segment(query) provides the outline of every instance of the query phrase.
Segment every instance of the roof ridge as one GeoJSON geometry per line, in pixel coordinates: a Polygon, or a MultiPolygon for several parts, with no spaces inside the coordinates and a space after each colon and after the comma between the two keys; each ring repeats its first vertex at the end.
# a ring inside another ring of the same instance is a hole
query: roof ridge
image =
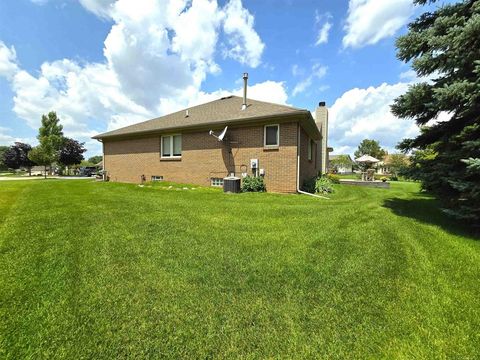
{"type": "Polygon", "coordinates": [[[306,109],[302,109],[280,104],[247,98],[247,110],[241,110],[242,97],[231,94],[230,95],[215,99],[208,102],[181,109],[177,111],[112,130],[94,136],[94,138],[99,138],[143,131],[154,130],[154,128],[159,128],[186,127],[197,124],[205,124],[215,122],[245,120],[245,121],[264,116],[275,116],[298,113],[311,113],[306,109]]]}

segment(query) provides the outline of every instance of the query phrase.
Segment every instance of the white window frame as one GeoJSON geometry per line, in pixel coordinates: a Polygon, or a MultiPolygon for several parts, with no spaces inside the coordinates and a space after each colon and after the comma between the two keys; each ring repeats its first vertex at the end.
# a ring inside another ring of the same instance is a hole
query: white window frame
{"type": "Polygon", "coordinates": [[[223,187],[224,179],[222,178],[211,178],[211,186],[218,187],[223,187]]]}
{"type": "Polygon", "coordinates": [[[160,141],[161,148],[160,151],[161,158],[165,159],[169,159],[173,158],[175,159],[179,159],[183,156],[181,155],[173,155],[174,151],[173,150],[174,146],[173,139],[176,135],[181,137],[181,152],[183,152],[183,138],[182,134],[177,133],[177,134],[162,135],[160,141]],[[163,153],[163,139],[168,137],[169,139],[170,137],[170,155],[168,156],[164,156],[163,153]]]}
{"type": "Polygon", "coordinates": [[[268,124],[264,126],[264,147],[267,148],[275,148],[279,147],[280,131],[280,125],[278,124],[268,124]],[[276,144],[274,145],[267,145],[266,143],[267,137],[266,130],[267,132],[267,127],[273,127],[276,126],[277,128],[277,135],[276,144]]]}
{"type": "Polygon", "coordinates": [[[153,182],[158,181],[162,181],[164,180],[163,177],[164,176],[152,175],[151,177],[151,181],[153,182]]]}

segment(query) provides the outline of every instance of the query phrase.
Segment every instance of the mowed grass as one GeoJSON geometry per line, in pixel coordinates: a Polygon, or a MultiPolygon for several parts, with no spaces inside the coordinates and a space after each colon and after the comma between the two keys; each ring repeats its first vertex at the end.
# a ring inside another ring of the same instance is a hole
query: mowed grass
{"type": "Polygon", "coordinates": [[[254,194],[223,194],[220,190],[176,187],[139,187],[135,185],[81,181],[44,180],[28,182],[1,182],[0,187],[0,358],[14,359],[212,358],[442,358],[479,359],[480,352],[480,241],[437,211],[435,200],[419,193],[416,183],[393,183],[390,190],[338,185],[331,201],[298,195],[254,194]]]}

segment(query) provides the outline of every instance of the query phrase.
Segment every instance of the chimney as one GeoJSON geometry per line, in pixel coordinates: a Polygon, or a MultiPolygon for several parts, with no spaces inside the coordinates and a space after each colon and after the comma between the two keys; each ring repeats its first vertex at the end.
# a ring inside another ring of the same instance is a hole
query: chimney
{"type": "Polygon", "coordinates": [[[328,160],[328,109],[325,102],[320,101],[316,110],[315,117],[316,124],[319,130],[321,135],[320,150],[319,158],[321,159],[320,169],[323,174],[327,172],[328,160]]]}
{"type": "Polygon", "coordinates": [[[245,110],[247,107],[247,87],[248,77],[248,73],[243,73],[244,86],[243,93],[243,99],[242,110],[245,110]]]}

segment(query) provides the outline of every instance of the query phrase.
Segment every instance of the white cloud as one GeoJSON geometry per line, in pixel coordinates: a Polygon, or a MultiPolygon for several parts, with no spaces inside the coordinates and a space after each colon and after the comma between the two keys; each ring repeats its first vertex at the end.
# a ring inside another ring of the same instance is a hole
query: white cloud
{"type": "Polygon", "coordinates": [[[229,49],[224,50],[224,55],[240,62],[255,68],[260,64],[261,56],[265,46],[254,29],[254,18],[247,9],[243,8],[241,0],[230,0],[224,10],[224,14],[225,18],[223,27],[228,39],[229,49]]]}
{"type": "Polygon", "coordinates": [[[86,9],[91,12],[100,17],[107,18],[109,18],[115,2],[115,0],[79,0],[80,4],[86,9]]]}
{"type": "Polygon", "coordinates": [[[317,38],[315,45],[316,46],[327,43],[329,37],[329,33],[333,25],[331,21],[332,17],[331,13],[327,13],[320,15],[317,10],[315,18],[315,23],[316,27],[319,27],[317,38]]]}
{"type": "Polygon", "coordinates": [[[346,22],[344,29],[346,33],[343,39],[343,44],[344,48],[350,47],[357,48],[374,44],[385,38],[392,36],[403,26],[407,23],[414,11],[414,6],[412,0],[350,0],[346,22]]]}
{"type": "Polygon", "coordinates": [[[293,76],[298,76],[302,74],[303,74],[303,69],[301,68],[296,64],[292,65],[291,71],[293,76]]]}
{"type": "Polygon", "coordinates": [[[0,40],[0,75],[9,79],[18,71],[17,59],[15,50],[13,46],[9,48],[0,40]]]}
{"type": "Polygon", "coordinates": [[[304,92],[306,90],[312,85],[314,81],[320,79],[326,75],[327,71],[327,67],[323,66],[319,64],[314,64],[311,70],[310,75],[298,83],[297,83],[292,92],[292,95],[295,96],[299,94],[304,92]]]}
{"type": "Polygon", "coordinates": [[[382,147],[386,147],[389,151],[393,151],[398,142],[407,137],[418,135],[418,128],[413,120],[397,119],[390,111],[390,106],[397,97],[405,93],[411,83],[407,82],[400,82],[396,84],[388,84],[384,83],[377,87],[370,87],[365,89],[355,88],[348,91],[335,101],[329,112],[329,144],[334,147],[336,153],[355,149],[364,138],[379,140],[382,147]]]}
{"type": "MultiPolygon", "coordinates": [[[[249,87],[247,97],[253,99],[263,101],[276,103],[281,104],[287,104],[288,96],[283,82],[266,81],[261,83],[255,84],[249,87]]],[[[241,97],[243,89],[240,88],[233,92],[241,97]]]]}
{"type": "MultiPolygon", "coordinates": [[[[171,0],[167,1],[143,0],[141,7],[136,0],[79,0],[85,9],[114,23],[104,42],[105,61],[97,63],[81,63],[68,59],[44,63],[36,74],[19,69],[16,60],[15,49],[0,43],[0,75],[9,76],[14,94],[14,112],[32,128],[37,130],[42,114],[55,109],[64,124],[65,134],[91,144],[89,137],[106,129],[113,129],[157,116],[205,101],[216,99],[218,94],[231,93],[223,90],[208,94],[200,89],[208,74],[216,74],[221,70],[214,60],[220,46],[225,55],[253,67],[260,65],[264,45],[253,27],[254,17],[244,8],[240,0],[231,0],[221,8],[215,0],[171,0]],[[228,40],[220,45],[222,31],[228,40]]],[[[286,102],[287,97],[284,84],[280,82],[266,82],[252,86],[249,94],[271,101],[286,102]]]]}
{"type": "Polygon", "coordinates": [[[0,126],[0,145],[7,146],[11,145],[15,142],[23,142],[31,144],[35,144],[37,140],[33,139],[29,139],[16,137],[11,134],[13,134],[13,130],[9,128],[3,127],[0,126]]]}

